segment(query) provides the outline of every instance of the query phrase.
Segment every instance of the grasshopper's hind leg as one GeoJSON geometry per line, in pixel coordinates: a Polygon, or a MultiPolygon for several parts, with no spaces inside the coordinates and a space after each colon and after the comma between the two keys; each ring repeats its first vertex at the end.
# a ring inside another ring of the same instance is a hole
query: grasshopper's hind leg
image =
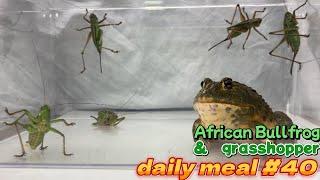
{"type": "MultiPolygon", "coordinates": [[[[103,49],[109,50],[110,52],[115,53],[119,53],[119,51],[118,50],[114,50],[106,47],[100,47],[103,49]]],[[[99,52],[100,68],[100,72],[102,73],[102,65],[101,56],[101,52],[99,52]]]]}
{"type": "MultiPolygon", "coordinates": [[[[242,49],[243,47],[243,51],[245,48],[245,44],[246,44],[251,32],[251,28],[249,28],[245,41],[243,44],[242,49]]],[[[243,6],[243,10],[242,10],[244,14],[245,14],[247,19],[249,20],[249,16],[245,10],[245,9],[243,6]]]]}
{"type": "Polygon", "coordinates": [[[227,49],[229,49],[230,48],[232,44],[232,40],[231,33],[232,32],[228,31],[228,35],[227,39],[229,40],[229,45],[228,43],[227,49]]]}
{"type": "Polygon", "coordinates": [[[92,35],[92,34],[93,33],[89,32],[85,45],[82,51],[81,52],[82,59],[83,65],[83,70],[79,73],[83,73],[86,69],[84,57],[84,53],[90,39],[92,35]]]}
{"type": "Polygon", "coordinates": [[[70,153],[66,153],[65,138],[64,134],[54,128],[50,128],[50,132],[51,131],[55,133],[60,135],[61,137],[62,135],[63,141],[63,154],[66,156],[70,156],[74,154],[70,153]]]}
{"type": "Polygon", "coordinates": [[[232,39],[231,41],[232,38],[229,39],[229,45],[228,43],[227,49],[229,49],[230,48],[232,44],[232,39]]]}
{"type": "Polygon", "coordinates": [[[273,54],[273,53],[281,44],[285,42],[285,38],[283,38],[269,53],[271,56],[280,57],[280,58],[284,58],[291,61],[291,59],[287,58],[277,55],[273,54]]]}
{"type": "Polygon", "coordinates": [[[13,156],[18,157],[23,157],[26,153],[23,145],[21,136],[17,126],[17,124],[14,124],[15,127],[17,132],[20,144],[22,152],[21,154],[15,155],[13,156]]]}
{"type": "MultiPolygon", "coordinates": [[[[301,62],[296,61],[293,59],[292,59],[282,56],[274,54],[273,53],[284,41],[285,43],[285,38],[284,38],[268,53],[272,56],[277,57],[282,59],[287,60],[292,62],[290,70],[290,74],[292,75],[292,69],[293,63],[295,63],[299,64],[299,71],[301,68],[301,62]]],[[[294,57],[295,59],[295,54],[294,57]]]]}
{"type": "Polygon", "coordinates": [[[21,118],[25,115],[26,115],[26,114],[25,110],[18,111],[11,113],[9,112],[7,108],[5,110],[7,114],[11,115],[21,112],[25,112],[17,118],[14,122],[10,123],[8,122],[4,122],[4,124],[10,126],[14,125],[16,129],[21,147],[22,151],[22,154],[18,155],[14,155],[17,157],[21,157],[25,155],[24,145],[23,147],[23,145],[21,136],[19,131],[17,125],[19,125],[26,129],[27,129],[31,126],[27,124],[23,124],[19,122],[21,118]]]}
{"type": "Polygon", "coordinates": [[[101,50],[99,53],[99,57],[100,69],[101,74],[103,72],[102,69],[102,63],[101,54],[101,50]]]}
{"type": "Polygon", "coordinates": [[[297,61],[295,61],[295,60],[297,53],[295,52],[293,57],[290,69],[290,73],[292,76],[293,72],[293,67],[294,63],[300,64],[299,65],[299,69],[300,71],[302,67],[302,63],[297,61]]]}
{"type": "Polygon", "coordinates": [[[240,16],[240,20],[242,21],[246,20],[245,19],[241,11],[240,6],[241,5],[237,4],[233,15],[231,21],[231,22],[227,20],[225,20],[228,24],[232,25],[236,14],[237,10],[239,10],[240,16]]]}
{"type": "Polygon", "coordinates": [[[248,31],[245,41],[243,44],[243,48],[242,46],[243,50],[245,49],[245,45],[249,37],[251,32],[251,27],[248,31]]]}

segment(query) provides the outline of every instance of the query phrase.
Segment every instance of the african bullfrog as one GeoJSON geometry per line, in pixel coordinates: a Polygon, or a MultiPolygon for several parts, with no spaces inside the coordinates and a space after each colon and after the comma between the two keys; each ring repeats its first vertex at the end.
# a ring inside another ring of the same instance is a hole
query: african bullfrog
{"type": "Polygon", "coordinates": [[[195,98],[193,103],[194,109],[199,113],[199,118],[193,123],[193,134],[200,123],[205,127],[207,127],[212,124],[218,127],[221,125],[231,129],[246,128],[254,129],[256,125],[264,125],[268,128],[272,128],[278,125],[292,125],[292,120],[284,113],[279,111],[273,112],[269,105],[266,102],[254,89],[244,84],[232,80],[231,78],[225,77],[221,81],[215,82],[209,78],[205,78],[201,83],[201,89],[195,98]]]}

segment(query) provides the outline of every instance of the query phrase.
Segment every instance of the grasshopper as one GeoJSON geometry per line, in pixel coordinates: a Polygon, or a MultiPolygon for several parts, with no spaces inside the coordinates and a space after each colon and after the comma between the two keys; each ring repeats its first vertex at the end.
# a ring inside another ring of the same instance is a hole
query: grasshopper
{"type": "Polygon", "coordinates": [[[67,156],[73,155],[71,154],[66,153],[65,142],[65,138],[64,134],[59,131],[51,126],[51,124],[55,123],[62,122],[67,126],[71,126],[75,124],[76,123],[67,123],[67,121],[63,119],[56,119],[50,120],[51,116],[50,109],[48,105],[45,105],[40,108],[38,115],[34,116],[32,113],[25,109],[14,112],[9,112],[7,107],[6,109],[5,107],[5,111],[9,116],[19,113],[24,113],[18,117],[15,121],[11,123],[7,122],[4,122],[5,125],[10,125],[8,126],[14,125],[18,134],[19,139],[22,151],[22,153],[18,155],[14,155],[17,157],[21,157],[25,155],[26,153],[23,145],[21,136],[18,130],[17,125],[19,125],[23,127],[23,129],[27,130],[29,134],[28,139],[28,143],[33,150],[36,149],[41,143],[40,150],[43,150],[47,148],[47,146],[43,146],[44,138],[45,134],[49,132],[50,131],[54,133],[59,134],[63,139],[63,154],[67,156]],[[28,119],[28,123],[24,124],[20,122],[20,119],[26,115],[28,119]]]}
{"type": "Polygon", "coordinates": [[[228,40],[230,41],[230,42],[227,48],[229,49],[232,44],[232,39],[236,37],[237,37],[243,33],[244,33],[248,32],[244,43],[243,44],[242,48],[245,49],[245,45],[250,35],[252,29],[254,30],[265,39],[267,40],[267,38],[256,28],[259,27],[262,21],[262,18],[256,18],[256,13],[261,12],[261,13],[265,11],[265,7],[263,10],[259,11],[254,11],[253,17],[250,19],[244,8],[242,8],[242,12],[239,4],[237,4],[231,21],[225,20],[225,21],[231,26],[227,27],[228,36],[223,40],[212,46],[208,51],[212,50],[214,48],[220,44],[228,40]],[[242,21],[236,24],[233,24],[234,19],[237,11],[239,11],[240,15],[240,19],[242,21]]]}
{"type": "Polygon", "coordinates": [[[77,29],[77,31],[81,31],[87,29],[91,29],[91,30],[88,35],[87,38],[85,45],[81,53],[83,65],[83,70],[80,72],[82,73],[86,70],[84,57],[84,53],[90,39],[92,39],[93,42],[99,54],[100,66],[100,71],[102,74],[101,53],[102,49],[105,49],[110,51],[114,53],[118,53],[119,52],[118,50],[114,50],[106,47],[103,47],[103,31],[101,28],[101,27],[108,26],[112,26],[117,25],[115,26],[122,24],[122,22],[112,24],[102,24],[106,19],[107,13],[105,13],[103,18],[102,20],[98,20],[97,16],[93,13],[91,13],[88,20],[87,16],[89,12],[86,8],[86,13],[83,17],[84,20],[90,24],[90,26],[82,28],[77,29]]]}
{"type": "Polygon", "coordinates": [[[125,117],[118,118],[118,115],[114,112],[110,110],[102,110],[98,112],[98,116],[99,117],[89,116],[93,118],[98,122],[93,123],[93,125],[104,126],[115,126],[121,122],[121,121],[125,119],[125,117]]]}
{"type": "Polygon", "coordinates": [[[277,31],[271,32],[268,34],[275,35],[283,35],[283,37],[279,43],[268,53],[272,56],[273,56],[281,58],[285,60],[291,61],[290,74],[292,75],[293,68],[293,64],[295,63],[299,64],[299,71],[301,68],[301,62],[295,61],[296,56],[299,50],[300,44],[300,37],[309,37],[310,34],[306,35],[299,34],[299,29],[297,19],[305,19],[307,18],[307,14],[303,17],[299,17],[301,18],[296,17],[296,11],[302,7],[306,4],[308,0],[306,0],[306,1],[294,10],[293,13],[287,12],[285,13],[283,25],[283,29],[277,31]],[[282,56],[274,54],[273,53],[281,44],[285,42],[286,41],[288,45],[289,46],[290,46],[293,52],[293,57],[292,59],[282,56]]]}

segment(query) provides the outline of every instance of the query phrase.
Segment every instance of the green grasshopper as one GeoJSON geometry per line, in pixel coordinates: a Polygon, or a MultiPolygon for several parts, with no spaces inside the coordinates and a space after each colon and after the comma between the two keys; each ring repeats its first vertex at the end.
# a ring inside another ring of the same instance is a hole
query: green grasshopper
{"type": "Polygon", "coordinates": [[[114,112],[110,110],[102,110],[98,112],[98,116],[99,117],[89,116],[93,118],[98,122],[93,123],[93,125],[104,126],[115,126],[121,122],[121,121],[125,119],[125,117],[118,118],[118,115],[114,112]]]}
{"type": "Polygon", "coordinates": [[[306,4],[308,0],[306,0],[306,1],[294,10],[293,13],[287,12],[285,13],[283,25],[283,29],[277,31],[271,32],[268,34],[277,35],[283,35],[283,37],[279,43],[269,52],[270,55],[281,58],[285,60],[287,60],[291,61],[290,74],[292,75],[293,68],[293,64],[295,63],[299,64],[299,71],[301,68],[301,62],[295,61],[296,56],[299,50],[300,44],[300,37],[309,37],[310,34],[306,35],[299,34],[299,29],[297,19],[306,19],[307,15],[307,14],[303,17],[300,18],[296,17],[296,11],[302,7],[306,4]],[[281,44],[285,42],[286,41],[287,43],[291,48],[293,52],[293,57],[292,59],[282,56],[274,54],[273,53],[281,44]]]}
{"type": "Polygon", "coordinates": [[[228,36],[223,40],[214,45],[210,48],[207,50],[209,51],[211,50],[220,44],[228,40],[230,41],[230,42],[227,48],[229,49],[232,44],[232,39],[244,33],[248,32],[244,43],[243,44],[243,49],[245,49],[245,45],[250,35],[251,31],[251,29],[253,29],[260,35],[265,39],[267,40],[267,38],[256,28],[259,27],[262,21],[262,18],[256,18],[256,13],[261,12],[261,13],[265,11],[265,7],[263,10],[259,11],[254,11],[253,17],[250,19],[244,8],[242,8],[242,12],[239,4],[237,4],[231,22],[227,20],[225,20],[230,26],[227,28],[228,36]],[[238,23],[233,25],[233,23],[237,10],[238,10],[240,14],[240,18],[241,22],[238,23]]]}
{"type": "Polygon", "coordinates": [[[88,11],[86,8],[86,13],[83,17],[84,20],[90,24],[90,26],[78,29],[77,30],[77,31],[81,31],[87,29],[91,29],[91,30],[88,35],[87,38],[85,45],[82,51],[81,52],[83,64],[83,70],[80,72],[82,73],[86,70],[84,58],[84,53],[90,39],[92,39],[95,46],[99,54],[100,62],[100,70],[102,74],[101,54],[103,48],[110,51],[114,53],[118,53],[119,52],[118,50],[114,50],[106,47],[103,47],[103,31],[100,27],[116,25],[120,25],[122,22],[111,24],[102,24],[106,19],[107,13],[105,13],[103,19],[99,21],[97,17],[94,13],[92,13],[89,15],[89,19],[87,19],[88,11]]]}
{"type": "Polygon", "coordinates": [[[63,154],[67,156],[73,155],[71,154],[66,153],[65,142],[65,138],[64,134],[59,131],[51,126],[51,124],[59,122],[63,122],[65,125],[70,126],[74,125],[76,123],[67,123],[66,120],[62,119],[56,119],[50,120],[51,116],[50,109],[48,105],[45,105],[40,108],[40,112],[35,117],[32,113],[25,109],[14,112],[9,112],[7,108],[5,108],[5,112],[10,116],[18,113],[24,113],[18,117],[15,121],[11,123],[7,122],[4,122],[5,125],[10,125],[8,126],[14,125],[16,128],[18,135],[22,151],[22,153],[18,155],[14,155],[17,157],[21,157],[25,155],[26,153],[23,145],[21,136],[18,130],[17,125],[19,125],[23,127],[23,129],[27,130],[29,134],[28,139],[28,143],[33,150],[35,149],[41,144],[40,150],[43,150],[47,148],[47,146],[43,146],[44,138],[45,134],[49,132],[50,131],[57,134],[61,135],[63,138],[63,154]],[[26,115],[28,119],[28,123],[25,124],[20,122],[20,119],[26,115]]]}

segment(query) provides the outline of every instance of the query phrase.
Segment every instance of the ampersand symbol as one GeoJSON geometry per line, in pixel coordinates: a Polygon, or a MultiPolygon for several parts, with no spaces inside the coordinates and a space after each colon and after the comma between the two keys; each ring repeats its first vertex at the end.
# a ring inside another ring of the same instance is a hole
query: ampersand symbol
{"type": "Polygon", "coordinates": [[[208,151],[206,146],[202,140],[197,140],[195,143],[193,150],[194,155],[199,156],[207,156],[209,152],[208,151]]]}

